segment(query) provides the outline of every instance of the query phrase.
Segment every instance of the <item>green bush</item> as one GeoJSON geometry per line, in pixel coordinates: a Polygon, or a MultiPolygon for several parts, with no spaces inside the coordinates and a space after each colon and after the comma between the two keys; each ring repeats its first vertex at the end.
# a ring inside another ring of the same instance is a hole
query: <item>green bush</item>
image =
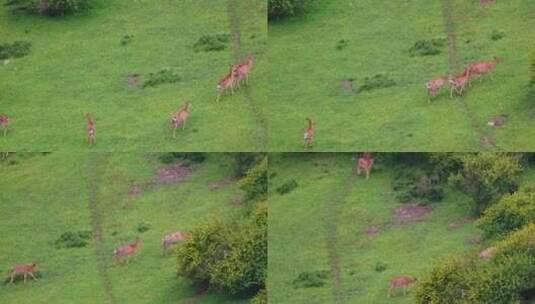
{"type": "Polygon", "coordinates": [[[517,156],[503,153],[477,153],[475,154],[467,154],[462,157],[462,162],[463,166],[459,173],[451,176],[450,180],[453,185],[472,198],[473,206],[473,210],[476,215],[480,215],[489,205],[497,201],[504,194],[511,193],[516,190],[517,186],[518,175],[521,169],[517,156]]]}
{"type": "Polygon", "coordinates": [[[535,223],[535,189],[521,189],[513,194],[504,196],[500,201],[487,209],[484,213],[483,217],[479,219],[478,226],[483,230],[485,237],[490,238],[503,236],[512,231],[517,230],[530,223],[535,223]]]}
{"type": "Polygon", "coordinates": [[[241,189],[245,191],[245,199],[248,201],[252,201],[265,200],[267,196],[268,182],[267,175],[268,163],[268,159],[265,155],[258,163],[247,171],[246,176],[239,181],[238,184],[241,189]]]}
{"type": "Polygon", "coordinates": [[[242,152],[238,153],[233,153],[235,165],[234,170],[234,175],[239,178],[244,177],[249,169],[257,163],[259,159],[262,159],[264,155],[261,153],[255,153],[242,152]]]}
{"type": "Polygon", "coordinates": [[[292,16],[302,13],[313,0],[268,0],[268,20],[278,19],[283,17],[292,16]]]}
{"type": "Polygon", "coordinates": [[[312,271],[310,272],[304,272],[300,273],[296,279],[292,283],[295,288],[301,288],[320,287],[324,285],[329,276],[329,271],[312,271]]]}
{"type": "Polygon", "coordinates": [[[253,299],[251,299],[250,304],[268,304],[268,297],[266,289],[262,289],[257,293],[253,299]]]}
{"type": "Polygon", "coordinates": [[[277,192],[281,195],[287,194],[288,193],[294,190],[298,186],[297,182],[293,179],[290,179],[276,189],[277,192]]]}
{"type": "Polygon", "coordinates": [[[445,39],[432,39],[430,40],[422,40],[416,41],[414,45],[409,49],[410,56],[424,56],[437,55],[441,53],[441,49],[445,46],[445,39]]]}
{"type": "Polygon", "coordinates": [[[179,152],[171,152],[167,153],[161,153],[158,157],[159,161],[165,164],[170,164],[179,161],[184,161],[190,163],[202,163],[206,158],[206,154],[201,152],[191,152],[187,153],[179,152]]]}
{"type": "Polygon", "coordinates": [[[375,89],[386,88],[394,86],[396,83],[394,80],[390,79],[387,75],[381,74],[377,74],[371,77],[365,77],[361,85],[357,88],[357,92],[361,92],[374,90],[375,89]]]}
{"type": "Polygon", "coordinates": [[[142,88],[151,87],[155,87],[164,84],[170,84],[178,82],[182,80],[181,76],[173,69],[169,68],[165,68],[155,73],[150,73],[147,78],[142,84],[142,88]]]}
{"type": "Polygon", "coordinates": [[[425,174],[420,170],[405,168],[396,176],[393,187],[397,200],[403,203],[414,201],[425,203],[436,202],[441,201],[444,195],[443,185],[439,176],[437,175],[429,175],[425,174]]]}
{"type": "Polygon", "coordinates": [[[388,267],[388,265],[386,263],[382,262],[377,262],[374,268],[375,271],[377,272],[381,272],[385,271],[388,267]]]}
{"type": "Polygon", "coordinates": [[[151,229],[152,227],[152,225],[148,222],[143,221],[143,222],[138,223],[137,227],[136,228],[137,232],[142,233],[143,233],[151,229]]]}
{"type": "Polygon", "coordinates": [[[445,261],[442,261],[428,274],[422,278],[417,286],[416,293],[416,297],[417,303],[424,304],[447,304],[462,303],[464,292],[467,288],[466,271],[469,261],[457,258],[451,258],[445,261]]]}
{"type": "Polygon", "coordinates": [[[197,52],[221,51],[225,49],[230,40],[230,34],[216,34],[214,35],[205,35],[201,36],[197,42],[193,45],[193,49],[197,52]]]}
{"type": "Polygon", "coordinates": [[[496,41],[501,39],[505,37],[505,32],[500,30],[493,30],[490,36],[491,40],[496,41]]]}
{"type": "Polygon", "coordinates": [[[81,11],[89,7],[91,0],[7,0],[5,5],[13,11],[22,11],[31,13],[35,13],[43,15],[53,16],[64,15],[69,13],[73,13],[81,11]]]}
{"type": "Polygon", "coordinates": [[[32,45],[30,42],[26,41],[16,41],[12,43],[6,43],[0,44],[0,60],[3,60],[11,58],[18,58],[26,56],[30,51],[32,45]]]}
{"type": "Polygon", "coordinates": [[[92,231],[69,231],[62,234],[54,243],[55,247],[59,249],[60,248],[77,248],[86,247],[89,243],[92,236],[92,231]]]}

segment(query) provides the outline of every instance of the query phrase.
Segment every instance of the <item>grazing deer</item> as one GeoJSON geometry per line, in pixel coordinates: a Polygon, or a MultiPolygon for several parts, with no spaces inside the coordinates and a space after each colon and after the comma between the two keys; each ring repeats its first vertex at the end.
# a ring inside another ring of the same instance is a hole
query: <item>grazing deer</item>
{"type": "Polygon", "coordinates": [[[433,79],[428,82],[427,82],[426,86],[428,93],[428,102],[430,103],[432,98],[436,97],[436,96],[445,84],[449,77],[445,76],[440,76],[440,77],[433,79]]]}
{"type": "Polygon", "coordinates": [[[96,134],[95,123],[93,119],[89,113],[86,113],[85,116],[87,120],[87,126],[88,138],[88,142],[90,145],[95,144],[96,140],[96,134]]]}
{"type": "Polygon", "coordinates": [[[306,118],[307,122],[308,120],[308,125],[304,133],[304,141],[305,139],[304,149],[306,150],[310,148],[312,148],[313,143],[314,131],[315,127],[313,122],[310,118],[306,118]]]}
{"type": "Polygon", "coordinates": [[[245,81],[245,84],[248,84],[248,80],[249,74],[253,64],[254,58],[252,54],[250,54],[246,59],[233,67],[233,73],[234,73],[237,85],[238,85],[243,81],[245,81]]]}
{"type": "Polygon", "coordinates": [[[132,243],[125,245],[121,246],[114,250],[114,254],[116,259],[118,263],[123,263],[121,262],[127,261],[131,258],[133,258],[139,249],[143,241],[138,237],[136,237],[136,240],[132,243]]]}
{"type": "Polygon", "coordinates": [[[493,76],[492,72],[497,64],[502,60],[498,57],[494,57],[494,59],[492,60],[482,61],[470,63],[467,67],[467,68],[470,72],[471,75],[480,75],[484,74],[489,73],[491,77],[493,80],[493,76]]]}
{"type": "Polygon", "coordinates": [[[2,127],[3,131],[3,132],[4,137],[7,133],[9,125],[9,117],[5,114],[0,114],[0,126],[2,127]]]}
{"type": "Polygon", "coordinates": [[[233,67],[231,67],[230,70],[229,74],[227,74],[224,78],[220,80],[217,87],[217,91],[218,95],[217,94],[216,103],[228,88],[232,89],[231,90],[231,94],[235,93],[234,92],[234,87],[236,83],[236,74],[233,67]]]}
{"type": "Polygon", "coordinates": [[[467,83],[468,83],[470,79],[471,73],[469,68],[466,68],[462,75],[452,76],[449,77],[449,81],[451,88],[450,97],[453,98],[453,92],[455,91],[457,95],[462,95],[467,83]]]}
{"type": "Polygon", "coordinates": [[[369,152],[366,152],[362,154],[362,156],[358,159],[357,166],[357,175],[360,175],[362,171],[366,171],[366,179],[369,179],[371,168],[372,170],[373,162],[374,162],[373,158],[369,152]]]}
{"type": "Polygon", "coordinates": [[[494,255],[496,248],[494,247],[490,247],[480,252],[478,255],[480,258],[488,260],[489,259],[494,255]]]}
{"type": "Polygon", "coordinates": [[[23,275],[24,279],[24,283],[26,283],[28,274],[31,277],[35,280],[37,280],[34,274],[37,270],[37,264],[35,263],[29,263],[25,264],[15,264],[9,271],[10,281],[11,285],[13,283],[16,276],[18,276],[23,275]]]}
{"type": "Polygon", "coordinates": [[[169,234],[165,235],[162,239],[162,253],[165,254],[165,253],[169,247],[186,239],[189,235],[188,233],[182,232],[176,232],[169,234]]]}
{"type": "Polygon", "coordinates": [[[390,284],[388,292],[388,297],[392,297],[398,289],[398,288],[402,288],[403,292],[404,296],[405,295],[407,290],[410,285],[418,281],[417,280],[417,279],[412,277],[406,276],[400,276],[393,278],[390,282],[390,284]]]}
{"type": "Polygon", "coordinates": [[[176,112],[172,115],[171,120],[171,126],[173,130],[173,136],[175,139],[176,135],[176,131],[179,126],[182,125],[182,129],[184,129],[186,124],[186,122],[192,107],[191,102],[188,101],[176,112]]]}

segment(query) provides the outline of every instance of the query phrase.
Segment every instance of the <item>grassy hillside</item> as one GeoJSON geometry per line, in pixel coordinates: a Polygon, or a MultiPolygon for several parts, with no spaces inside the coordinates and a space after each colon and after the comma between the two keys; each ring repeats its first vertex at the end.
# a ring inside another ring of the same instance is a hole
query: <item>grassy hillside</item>
{"type": "MultiPolygon", "coordinates": [[[[277,174],[270,180],[269,255],[269,268],[268,287],[271,303],[333,303],[337,300],[341,303],[414,303],[413,293],[388,298],[389,281],[394,277],[405,275],[421,277],[443,258],[457,253],[476,252],[486,246],[473,243],[480,233],[470,216],[470,209],[467,197],[451,189],[447,189],[443,201],[429,205],[433,208],[412,222],[401,222],[395,215],[395,209],[408,205],[399,203],[395,198],[392,186],[395,171],[378,161],[369,180],[353,176],[351,171],[355,163],[352,154],[324,154],[315,155],[281,154],[270,159],[271,172],[277,174]],[[294,282],[303,272],[325,271],[327,275],[321,287],[296,288],[294,282]],[[292,192],[282,196],[273,190],[292,178],[300,185],[292,192]]],[[[533,180],[533,171],[526,171],[523,178],[533,180]]]]}
{"type": "Polygon", "coordinates": [[[373,0],[357,1],[336,0],[332,1],[314,1],[307,14],[302,16],[274,22],[269,24],[270,102],[266,112],[278,114],[270,116],[270,151],[302,151],[302,135],[306,116],[316,120],[316,151],[473,151],[482,149],[525,151],[533,148],[535,136],[534,110],[526,100],[527,86],[530,77],[528,55],[532,46],[532,29],[535,25],[535,2],[523,0],[499,1],[495,4],[481,6],[478,1],[447,0],[441,1],[391,1],[379,4],[373,0]],[[481,60],[491,60],[494,55],[502,58],[495,71],[495,80],[485,77],[475,80],[464,98],[450,99],[448,89],[443,90],[430,105],[427,101],[426,82],[440,75],[460,72],[466,63],[481,60]],[[446,39],[439,55],[410,57],[409,50],[418,40],[446,39]],[[395,82],[393,86],[359,92],[367,77],[373,78],[377,74],[385,75],[395,82]],[[446,3],[453,28],[450,37],[457,43],[453,51],[449,53],[443,8],[446,3]],[[501,114],[508,115],[504,127],[494,128],[487,126],[488,119],[501,114]],[[348,79],[353,79],[353,87],[349,89],[348,79]],[[498,35],[503,34],[502,39],[494,40],[498,35]]]}
{"type": "Polygon", "coordinates": [[[30,54],[0,65],[0,113],[7,113],[13,121],[9,136],[0,138],[0,147],[12,151],[87,150],[85,113],[90,112],[96,118],[97,145],[90,150],[115,151],[240,151],[262,150],[265,135],[262,108],[266,100],[265,78],[268,64],[264,58],[267,34],[264,1],[250,1],[246,3],[230,0],[172,1],[95,0],[92,8],[81,15],[58,18],[10,14],[5,6],[0,6],[0,43],[10,43],[19,40],[32,42],[30,54]],[[256,57],[248,89],[243,89],[233,96],[225,96],[219,104],[215,103],[217,82],[229,71],[229,65],[252,52],[256,57]],[[180,131],[174,140],[168,127],[170,115],[189,99],[193,103],[193,108],[185,131],[180,131]],[[195,52],[194,45],[203,35],[230,34],[224,50],[195,52]],[[168,67],[182,79],[176,83],[140,88],[152,72],[156,73],[168,67]],[[128,77],[135,74],[139,75],[137,83],[128,77]]]}
{"type": "Polygon", "coordinates": [[[0,182],[0,221],[4,235],[0,240],[0,267],[3,277],[13,263],[38,262],[42,277],[37,281],[31,281],[25,285],[21,282],[14,285],[0,284],[1,303],[234,303],[246,303],[246,299],[233,299],[212,292],[196,297],[197,289],[176,275],[177,264],[173,254],[161,255],[161,239],[165,234],[176,231],[187,231],[215,214],[225,218],[239,215],[242,211],[234,201],[242,194],[230,177],[233,171],[230,155],[210,154],[204,163],[192,165],[190,172],[175,180],[172,173],[163,174],[162,168],[173,168],[158,162],[156,154],[69,154],[55,153],[45,154],[16,154],[0,164],[3,176],[0,182]],[[85,248],[55,248],[54,243],[64,232],[80,230],[101,231],[102,242],[93,241],[85,248]],[[113,249],[130,242],[138,235],[145,241],[136,259],[125,265],[117,265],[113,257],[113,249]],[[148,224],[151,229],[141,234],[137,229],[140,224],[148,224]]]}

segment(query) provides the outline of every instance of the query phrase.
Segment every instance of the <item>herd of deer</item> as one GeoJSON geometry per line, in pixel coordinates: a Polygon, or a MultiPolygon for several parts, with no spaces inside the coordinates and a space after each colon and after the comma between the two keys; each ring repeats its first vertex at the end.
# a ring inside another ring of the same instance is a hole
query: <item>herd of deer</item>
{"type": "Polygon", "coordinates": [[[428,94],[428,102],[431,102],[431,99],[437,96],[446,83],[450,83],[450,97],[453,97],[454,93],[461,96],[465,90],[467,85],[470,86],[470,81],[473,76],[485,74],[490,74],[492,79],[492,73],[497,63],[501,61],[501,59],[495,56],[493,60],[480,61],[471,63],[466,66],[462,74],[456,75],[440,76],[427,82],[426,86],[428,94]]]}
{"type": "MultiPolygon", "coordinates": [[[[128,262],[134,258],[139,250],[144,241],[138,237],[136,237],[135,241],[131,243],[117,247],[113,252],[115,258],[118,264],[128,262]]],[[[9,271],[9,281],[12,285],[16,277],[23,277],[25,283],[26,283],[28,276],[36,280],[35,274],[38,270],[37,263],[25,263],[21,264],[15,264],[9,271]]],[[[163,256],[171,246],[179,243],[185,240],[190,234],[186,232],[178,231],[164,236],[161,243],[163,256]]]]}
{"type": "MultiPolygon", "coordinates": [[[[217,94],[216,101],[219,101],[222,95],[230,89],[232,95],[234,93],[234,89],[239,87],[244,84],[248,85],[249,74],[253,66],[254,58],[252,54],[249,54],[246,58],[238,63],[231,66],[229,74],[225,75],[218,83],[217,88],[217,94]]],[[[190,111],[191,113],[192,105],[190,101],[189,101],[182,105],[177,112],[172,113],[170,121],[170,125],[173,136],[175,139],[177,130],[181,125],[184,130],[190,111]]],[[[96,142],[96,130],[95,121],[89,112],[85,114],[87,122],[87,140],[89,145],[94,145],[96,142]]],[[[2,129],[4,137],[7,133],[9,125],[9,117],[5,114],[0,114],[0,126],[2,129]]]]}

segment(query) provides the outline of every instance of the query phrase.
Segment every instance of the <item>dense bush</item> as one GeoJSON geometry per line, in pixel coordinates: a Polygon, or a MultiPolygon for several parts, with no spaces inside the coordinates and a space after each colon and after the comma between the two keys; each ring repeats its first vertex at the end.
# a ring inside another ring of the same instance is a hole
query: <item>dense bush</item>
{"type": "Polygon", "coordinates": [[[202,163],[206,158],[206,154],[201,152],[192,152],[188,153],[176,152],[171,152],[167,153],[163,153],[158,156],[159,161],[165,164],[168,164],[179,161],[184,161],[194,163],[202,163]]]}
{"type": "Polygon", "coordinates": [[[490,36],[491,40],[492,40],[496,41],[501,39],[505,37],[505,32],[500,30],[493,30],[490,36]]]}
{"type": "Polygon", "coordinates": [[[452,174],[456,174],[462,167],[462,158],[464,154],[460,153],[429,153],[428,159],[429,171],[434,174],[438,175],[442,179],[446,179],[452,174]]]}
{"type": "Polygon", "coordinates": [[[423,203],[436,202],[440,201],[444,196],[443,183],[438,175],[429,175],[422,172],[424,171],[406,168],[399,172],[395,179],[393,187],[397,200],[403,203],[414,201],[423,202],[423,203]]]}
{"type": "Polygon", "coordinates": [[[484,213],[483,217],[479,219],[478,224],[483,231],[486,237],[490,238],[503,236],[512,231],[517,230],[530,223],[535,223],[535,190],[532,186],[527,189],[521,189],[513,194],[504,196],[500,201],[487,209],[484,213]]]}
{"type": "Polygon", "coordinates": [[[409,54],[412,56],[424,56],[437,55],[441,53],[441,49],[444,47],[445,41],[444,39],[433,39],[429,40],[422,40],[416,41],[414,45],[409,49],[409,54]]]}
{"type": "Polygon", "coordinates": [[[517,156],[501,153],[478,153],[474,154],[467,154],[462,157],[462,169],[455,175],[451,176],[450,182],[473,199],[473,210],[476,215],[480,215],[488,206],[496,201],[503,195],[515,191],[517,187],[518,174],[521,170],[517,156]]]}
{"type": "Polygon", "coordinates": [[[267,195],[268,183],[267,173],[268,165],[268,159],[265,155],[256,165],[250,168],[247,172],[245,177],[240,180],[238,184],[241,189],[245,191],[245,199],[248,201],[252,201],[265,200],[267,195]]]}
{"type": "Polygon", "coordinates": [[[313,0],[268,0],[268,19],[270,20],[277,19],[283,17],[296,15],[300,13],[304,12],[307,7],[313,0]]]}
{"type": "Polygon", "coordinates": [[[209,220],[193,230],[190,235],[177,250],[178,262],[178,273],[197,284],[209,284],[210,288],[232,294],[255,291],[265,288],[265,281],[267,274],[267,203],[259,203],[245,221],[239,222],[235,221],[225,222],[217,218],[209,220]]]}
{"type": "Polygon", "coordinates": [[[416,295],[417,303],[424,304],[446,304],[461,303],[464,293],[467,288],[466,270],[469,263],[469,261],[456,258],[451,258],[445,261],[442,261],[428,274],[421,279],[416,290],[416,295]]]}
{"type": "Polygon", "coordinates": [[[287,194],[288,193],[294,190],[298,186],[297,182],[293,179],[290,179],[277,188],[276,189],[277,192],[281,195],[287,194]]]}
{"type": "Polygon", "coordinates": [[[143,221],[139,223],[138,224],[136,228],[137,232],[142,233],[143,233],[151,229],[152,227],[151,223],[143,221]]]}
{"type": "Polygon", "coordinates": [[[202,51],[206,52],[213,51],[220,51],[225,49],[230,40],[231,35],[227,34],[217,34],[213,35],[205,35],[201,36],[197,42],[193,45],[193,49],[197,52],[201,52],[202,51]]]}
{"type": "Polygon", "coordinates": [[[313,271],[309,272],[304,272],[300,273],[296,279],[292,283],[295,288],[301,288],[320,287],[325,285],[326,281],[329,277],[329,271],[313,271]]]}
{"type": "Polygon", "coordinates": [[[371,77],[365,77],[361,85],[357,88],[357,92],[369,91],[375,89],[386,88],[394,86],[397,83],[386,75],[382,74],[377,74],[371,77]]]}
{"type": "Polygon", "coordinates": [[[173,69],[169,68],[165,68],[155,73],[149,73],[146,80],[142,84],[143,88],[149,87],[153,87],[158,86],[162,84],[167,84],[174,83],[178,82],[182,80],[181,76],[173,69]]]}
{"type": "Polygon", "coordinates": [[[92,231],[69,231],[62,234],[54,243],[55,247],[59,249],[60,248],[77,248],[86,247],[89,243],[92,236],[92,231]]]}
{"type": "Polygon", "coordinates": [[[26,11],[24,12],[43,14],[41,15],[55,16],[62,15],[81,11],[89,7],[91,0],[7,0],[6,5],[13,11],[26,11]]]}
{"type": "Polygon", "coordinates": [[[240,178],[245,176],[247,172],[258,160],[263,158],[265,154],[259,153],[252,153],[242,152],[240,153],[233,153],[235,165],[234,174],[235,176],[240,178]]]}
{"type": "Polygon", "coordinates": [[[30,42],[24,41],[16,41],[12,43],[6,43],[0,44],[0,60],[3,60],[11,58],[18,58],[26,56],[30,51],[30,49],[32,45],[30,42]]]}
{"type": "Polygon", "coordinates": [[[263,289],[259,291],[253,299],[251,299],[250,304],[268,304],[268,297],[266,289],[263,289]]]}

